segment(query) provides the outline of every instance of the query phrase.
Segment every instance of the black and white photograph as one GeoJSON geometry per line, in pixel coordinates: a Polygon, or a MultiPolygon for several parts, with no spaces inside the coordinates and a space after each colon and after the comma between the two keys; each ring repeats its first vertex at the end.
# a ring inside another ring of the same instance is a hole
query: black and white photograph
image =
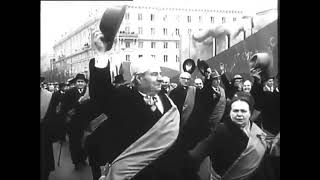
{"type": "Polygon", "coordinates": [[[279,0],[133,0],[131,1],[40,1],[40,170],[40,180],[217,180],[280,180],[280,68],[279,45],[279,0]]]}

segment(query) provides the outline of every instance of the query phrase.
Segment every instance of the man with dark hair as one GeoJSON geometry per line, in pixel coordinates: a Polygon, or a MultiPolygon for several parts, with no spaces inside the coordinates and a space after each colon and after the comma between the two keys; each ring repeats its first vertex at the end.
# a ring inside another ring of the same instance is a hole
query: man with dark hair
{"type": "Polygon", "coordinates": [[[215,92],[211,95],[214,96],[215,96],[219,95],[220,97],[218,102],[213,111],[210,115],[209,119],[210,127],[211,131],[213,131],[216,125],[217,124],[221,121],[223,116],[225,112],[227,101],[225,91],[220,85],[220,76],[217,71],[214,71],[211,76],[212,76],[212,88],[214,91],[215,92]]]}
{"type": "MultiPolygon", "coordinates": [[[[252,88],[251,93],[255,99],[256,103],[256,106],[257,110],[261,111],[259,121],[261,122],[258,122],[262,129],[263,129],[274,135],[278,134],[280,131],[280,92],[278,88],[274,89],[273,91],[269,90],[265,91],[264,90],[263,84],[266,83],[261,81],[261,77],[257,74],[253,74],[254,80],[254,82],[252,88]]],[[[266,78],[269,79],[273,79],[273,77],[271,78],[266,78]]]]}
{"type": "Polygon", "coordinates": [[[226,97],[230,100],[231,100],[236,92],[239,92],[243,90],[243,79],[241,75],[239,74],[235,74],[231,80],[232,81],[229,81],[226,75],[226,71],[224,65],[225,64],[220,64],[221,75],[221,79],[225,88],[226,97]]]}
{"type": "Polygon", "coordinates": [[[81,140],[83,136],[85,126],[88,120],[84,114],[85,114],[86,109],[82,107],[83,105],[81,99],[85,94],[87,89],[86,86],[88,80],[86,79],[84,74],[77,74],[73,81],[75,82],[76,87],[73,88],[67,91],[65,95],[65,103],[63,111],[66,112],[66,116],[68,124],[69,144],[72,161],[74,165],[76,170],[78,170],[82,167],[86,165],[86,156],[85,152],[81,146],[81,140]]]}

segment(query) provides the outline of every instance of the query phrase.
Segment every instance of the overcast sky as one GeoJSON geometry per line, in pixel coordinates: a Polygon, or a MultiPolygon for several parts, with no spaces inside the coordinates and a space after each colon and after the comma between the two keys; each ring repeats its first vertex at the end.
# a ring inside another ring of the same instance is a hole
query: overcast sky
{"type": "Polygon", "coordinates": [[[264,10],[277,7],[277,0],[135,0],[133,1],[60,1],[41,1],[41,54],[46,53],[53,53],[52,47],[55,41],[61,38],[61,35],[77,27],[87,20],[88,16],[90,10],[100,9],[104,9],[109,6],[115,5],[132,4],[140,4],[148,6],[162,6],[179,7],[183,8],[188,7],[196,8],[217,9],[242,10],[249,14],[255,13],[264,10]]]}

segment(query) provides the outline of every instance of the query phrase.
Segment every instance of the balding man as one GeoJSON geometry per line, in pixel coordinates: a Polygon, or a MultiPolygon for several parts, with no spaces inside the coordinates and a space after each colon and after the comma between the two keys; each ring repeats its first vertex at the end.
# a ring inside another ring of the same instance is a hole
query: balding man
{"type": "MultiPolygon", "coordinates": [[[[213,93],[214,95],[214,91],[211,87],[212,83],[211,74],[211,70],[212,69],[208,68],[204,82],[204,85],[202,89],[198,89],[193,86],[189,86],[191,75],[187,72],[181,73],[179,79],[180,83],[177,88],[171,91],[170,97],[174,102],[177,106],[181,115],[180,128],[180,148],[184,150],[189,150],[193,148],[196,144],[209,134],[210,130],[209,121],[209,116],[212,112],[216,105],[219,100],[220,96],[212,96],[213,93]]],[[[210,175],[209,169],[210,165],[210,161],[207,159],[202,165],[199,172],[201,179],[209,179],[210,175]]],[[[182,171],[178,179],[186,179],[194,176],[196,174],[189,174],[182,171]]]]}
{"type": "MultiPolygon", "coordinates": [[[[191,75],[187,72],[182,72],[179,77],[179,85],[175,89],[171,91],[170,96],[170,97],[174,102],[177,106],[180,113],[181,115],[182,111],[184,102],[186,97],[187,91],[188,90],[191,77],[191,75]]],[[[190,91],[194,90],[195,93],[195,89],[191,87],[189,91],[190,91]]]]}
{"type": "Polygon", "coordinates": [[[161,87],[161,91],[162,91],[167,94],[169,94],[171,89],[170,88],[170,78],[166,76],[163,76],[162,79],[161,87]]]}
{"type": "Polygon", "coordinates": [[[115,179],[119,180],[126,179],[130,179],[157,159],[173,145],[178,137],[180,116],[176,106],[167,95],[160,91],[162,79],[160,66],[151,58],[143,57],[131,63],[130,68],[132,88],[124,86],[120,88],[115,88],[111,82],[110,69],[110,65],[108,59],[98,59],[98,61],[92,59],[90,63],[90,96],[92,99],[109,118],[105,121],[88,137],[91,162],[95,162],[95,167],[93,167],[94,177],[99,177],[99,165],[109,169],[103,177],[105,179],[115,179]]]}

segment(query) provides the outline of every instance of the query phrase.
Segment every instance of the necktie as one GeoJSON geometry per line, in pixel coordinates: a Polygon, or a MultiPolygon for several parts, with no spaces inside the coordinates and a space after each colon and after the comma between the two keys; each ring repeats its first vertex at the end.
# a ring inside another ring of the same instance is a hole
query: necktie
{"type": "Polygon", "coordinates": [[[144,100],[146,103],[146,104],[150,106],[150,107],[153,112],[157,109],[156,102],[158,101],[156,97],[154,96],[146,96],[145,95],[144,100]]]}

